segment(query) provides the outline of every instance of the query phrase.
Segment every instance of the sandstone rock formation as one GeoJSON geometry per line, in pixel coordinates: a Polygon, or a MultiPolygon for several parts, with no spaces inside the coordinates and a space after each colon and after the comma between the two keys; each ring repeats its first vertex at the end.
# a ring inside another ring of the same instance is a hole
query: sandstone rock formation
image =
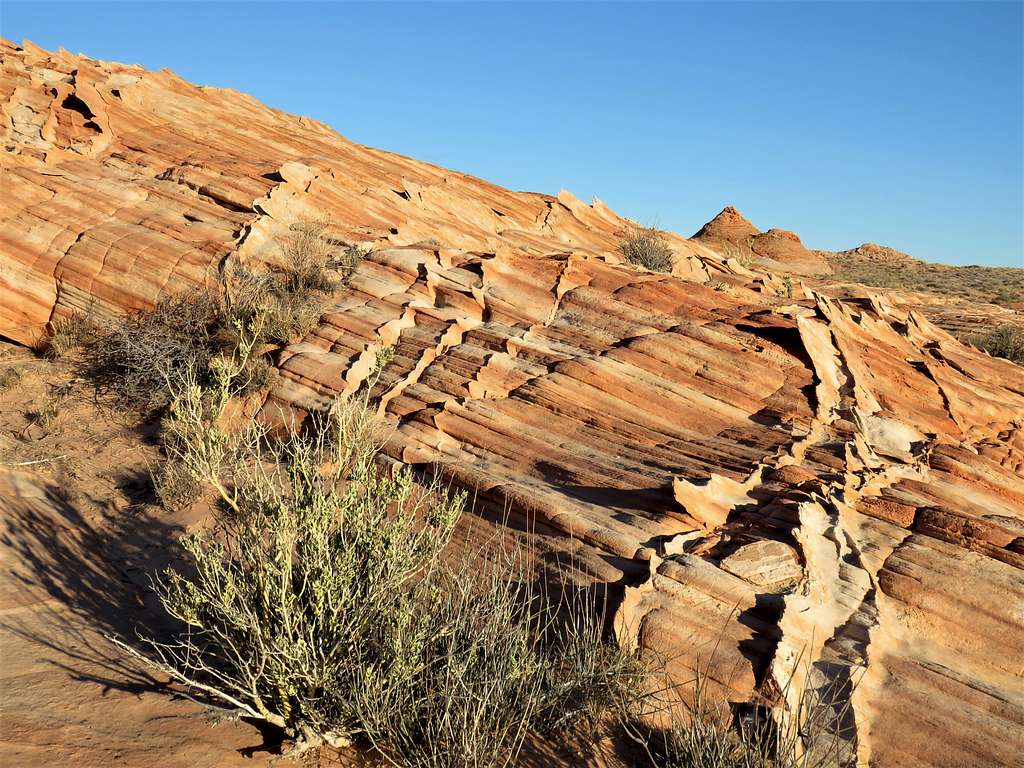
{"type": "Polygon", "coordinates": [[[599,586],[621,603],[614,624],[623,644],[665,652],[681,680],[700,668],[734,706],[796,707],[799,696],[816,695],[850,711],[844,736],[864,766],[1011,765],[1024,750],[1024,369],[961,344],[918,312],[893,305],[881,291],[844,299],[773,274],[822,271],[822,261],[786,232],[759,232],[728,208],[689,241],[674,235],[675,275],[660,275],[617,263],[614,244],[627,223],[599,202],[512,192],[474,178],[349,142],[317,122],[276,112],[241,94],[191,85],[172,75],[4,43],[0,335],[31,344],[52,320],[76,310],[109,313],[150,305],[160,293],[201,284],[229,257],[249,263],[275,259],[277,241],[300,218],[325,218],[334,239],[374,246],[314,332],[278,352],[279,380],[262,407],[264,419],[287,421],[359,389],[378,349],[396,350],[372,392],[381,414],[395,426],[386,453],[469,487],[487,510],[554,548],[571,548],[584,586],[599,586]],[[756,258],[745,267],[728,248],[740,244],[756,258]]]}
{"type": "Polygon", "coordinates": [[[1011,268],[945,265],[925,262],[891,248],[870,243],[866,243],[855,248],[839,252],[816,252],[831,264],[833,272],[828,288],[834,295],[865,296],[865,291],[858,283],[886,288],[891,301],[898,306],[919,311],[940,327],[961,338],[968,339],[1002,325],[1016,325],[1024,327],[1024,270],[1011,268]]]}
{"type": "Polygon", "coordinates": [[[830,269],[826,260],[820,255],[807,249],[796,234],[782,229],[772,229],[762,232],[749,222],[733,206],[727,206],[693,236],[692,240],[705,244],[725,255],[742,260],[748,260],[773,271],[803,275],[815,275],[828,274],[830,269]]]}

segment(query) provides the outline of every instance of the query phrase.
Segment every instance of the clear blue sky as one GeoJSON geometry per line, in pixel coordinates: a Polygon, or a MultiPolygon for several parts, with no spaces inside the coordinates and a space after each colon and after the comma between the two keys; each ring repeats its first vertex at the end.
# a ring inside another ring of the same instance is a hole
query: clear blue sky
{"type": "Polygon", "coordinates": [[[4,1],[0,28],[5,38],[158,68],[167,67],[193,82],[240,89],[286,111],[317,117],[352,139],[480,176],[511,188],[554,193],[564,186],[585,200],[596,195],[625,215],[690,235],[725,204],[734,204],[761,229],[776,226],[796,231],[810,247],[841,249],[867,241],[882,242],[926,260],[1024,266],[1024,212],[1022,208],[1022,2],[565,4],[129,3],[29,3],[4,1]]]}

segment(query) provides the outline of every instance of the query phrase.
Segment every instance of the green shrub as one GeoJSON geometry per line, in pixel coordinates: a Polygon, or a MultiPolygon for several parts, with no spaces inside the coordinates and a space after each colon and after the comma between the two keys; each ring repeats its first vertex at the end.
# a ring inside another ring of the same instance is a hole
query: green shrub
{"type": "Polygon", "coordinates": [[[551,605],[523,592],[524,578],[509,578],[498,560],[489,568],[451,568],[442,557],[467,496],[437,487],[420,488],[408,467],[380,468],[376,458],[384,437],[364,398],[338,404],[302,434],[278,443],[252,423],[232,432],[221,418],[259,330],[242,328],[239,355],[213,361],[213,383],[203,386],[194,371],[171,377],[174,399],[165,422],[165,445],[174,472],[215,488],[224,508],[213,528],[184,538],[188,567],[165,572],[158,589],[164,608],[181,626],[173,641],[148,639],[141,648],[117,639],[121,646],[192,690],[287,731],[299,750],[323,743],[339,746],[363,737],[390,763],[399,766],[504,766],[513,764],[527,733],[591,721],[626,695],[637,680],[636,664],[602,639],[601,622],[579,604],[551,605]]]}
{"type": "Polygon", "coordinates": [[[1020,364],[1024,365],[1024,327],[1006,324],[996,328],[989,332],[971,337],[969,341],[975,346],[987,352],[992,356],[1001,357],[1020,364]]]}
{"type": "Polygon", "coordinates": [[[624,259],[630,263],[657,272],[671,272],[673,265],[672,251],[663,233],[652,227],[634,227],[628,229],[618,245],[618,250],[624,259]]]}

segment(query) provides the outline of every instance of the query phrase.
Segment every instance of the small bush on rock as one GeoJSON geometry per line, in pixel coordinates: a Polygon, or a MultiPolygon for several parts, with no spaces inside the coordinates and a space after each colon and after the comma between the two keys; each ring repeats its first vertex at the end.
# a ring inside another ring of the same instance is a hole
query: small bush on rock
{"type": "Polygon", "coordinates": [[[632,264],[657,272],[671,272],[673,265],[672,251],[663,233],[652,227],[633,227],[628,230],[620,241],[618,247],[619,252],[625,260],[632,264]]]}

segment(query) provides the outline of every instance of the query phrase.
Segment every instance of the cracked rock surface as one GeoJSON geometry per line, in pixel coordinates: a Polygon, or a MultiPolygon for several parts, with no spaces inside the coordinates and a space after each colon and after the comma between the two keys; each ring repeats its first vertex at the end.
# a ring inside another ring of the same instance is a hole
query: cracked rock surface
{"type": "MultiPolygon", "coordinates": [[[[468,176],[351,143],[316,121],[276,112],[239,93],[190,85],[173,75],[3,43],[0,268],[0,334],[28,345],[52,322],[78,309],[111,314],[152,304],[161,292],[184,290],[208,280],[228,255],[252,263],[274,259],[276,242],[299,217],[325,217],[332,237],[374,247],[311,334],[279,351],[280,376],[260,412],[265,419],[289,422],[361,387],[381,347],[395,348],[372,393],[380,413],[394,426],[387,455],[444,475],[540,538],[571,542],[581,578],[617,594],[615,628],[622,643],[666,653],[679,680],[706,671],[719,695],[732,703],[794,708],[805,693],[827,695],[850,710],[844,735],[859,764],[883,766],[1016,765],[1024,751],[1024,369],[964,345],[915,311],[891,303],[881,291],[843,299],[799,284],[784,297],[779,275],[746,268],[714,246],[727,220],[697,240],[669,236],[676,258],[672,276],[621,265],[614,248],[627,222],[598,201],[509,191],[468,176]]],[[[772,230],[750,241],[782,263],[795,246],[789,234],[772,230]]],[[[800,245],[801,270],[816,259],[800,245]]]]}

